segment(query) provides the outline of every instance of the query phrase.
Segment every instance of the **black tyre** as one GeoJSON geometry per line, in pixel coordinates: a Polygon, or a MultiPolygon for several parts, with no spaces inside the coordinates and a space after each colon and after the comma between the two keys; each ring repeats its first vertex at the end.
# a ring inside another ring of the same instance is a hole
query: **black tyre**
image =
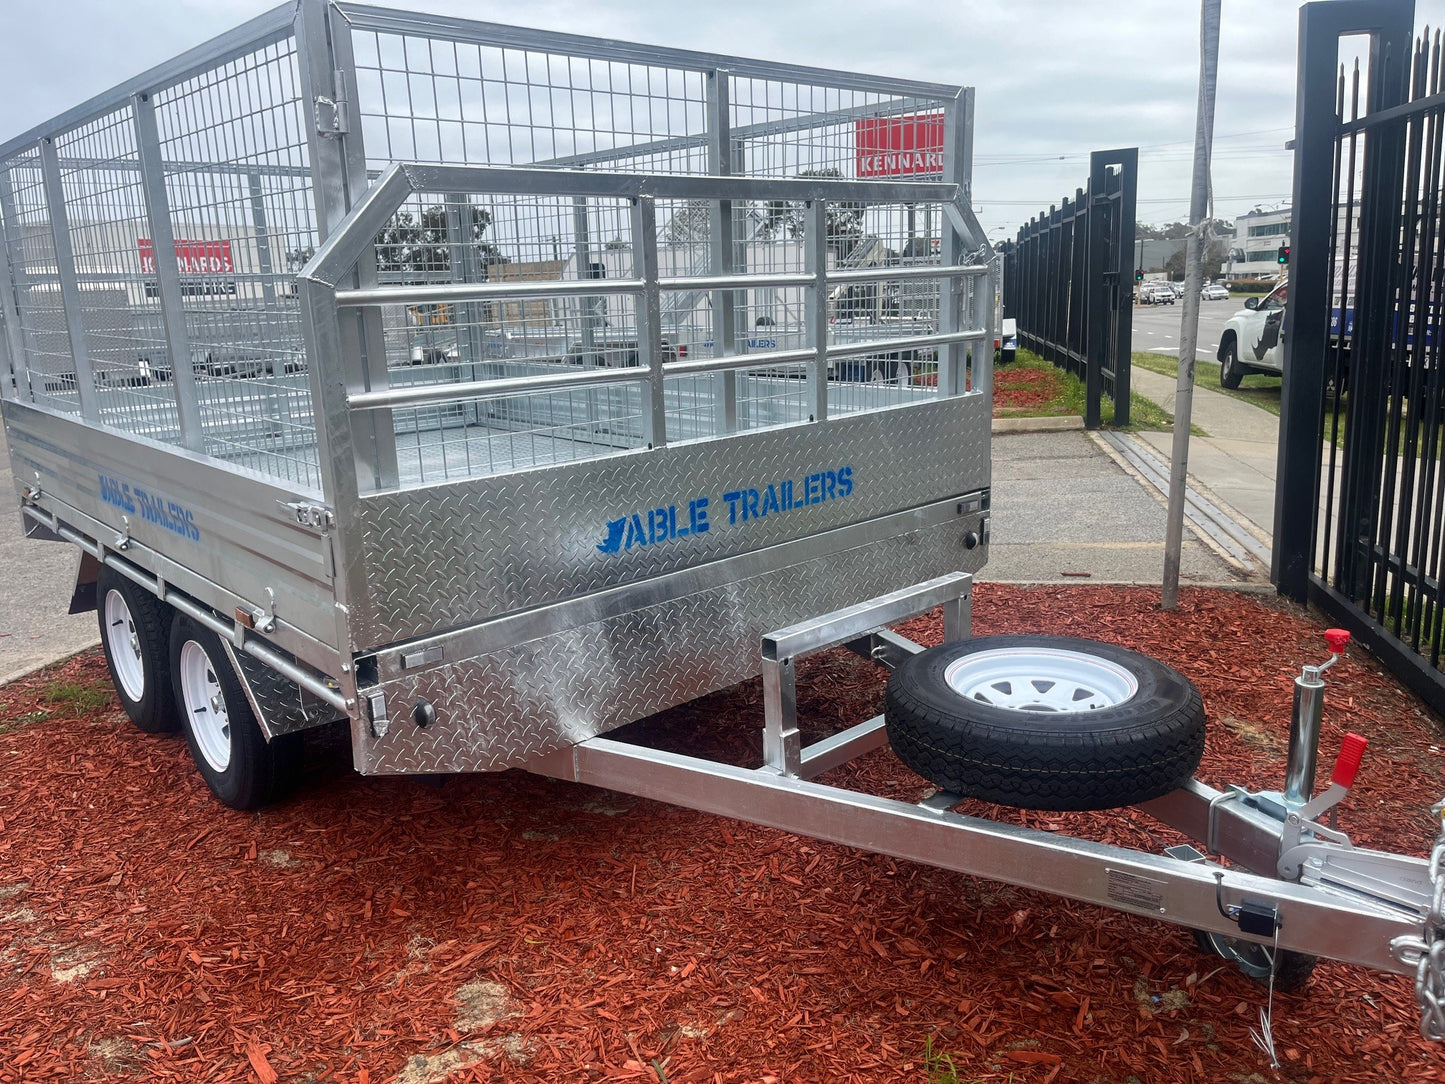
{"type": "Polygon", "coordinates": [[[178,612],[171,627],[170,654],[175,696],[193,760],[212,793],[224,804],[236,810],[254,810],[278,797],[292,776],[298,749],[293,735],[267,742],[217,635],[178,612]]]}
{"type": "Polygon", "coordinates": [[[1236,341],[1232,336],[1221,345],[1221,359],[1220,382],[1223,388],[1231,390],[1238,388],[1245,373],[1238,359],[1237,346],[1236,341]]]}
{"type": "Polygon", "coordinates": [[[171,609],[160,600],[108,566],[101,570],[95,590],[100,637],[112,681],[126,714],[141,731],[154,734],[173,733],[180,725],[171,681],[168,638],[171,609]]]}
{"type": "Polygon", "coordinates": [[[1205,719],[1201,697],[1188,678],[1154,659],[1118,646],[1071,638],[1047,636],[995,636],[942,645],[909,658],[890,675],[885,702],[886,729],[895,754],[913,770],[943,790],[1022,808],[1069,810],[1117,808],[1152,799],[1178,788],[1191,778],[1204,748],[1205,719]]]}
{"type": "Polygon", "coordinates": [[[1317,963],[1317,957],[1288,950],[1280,950],[1277,966],[1271,961],[1274,951],[1271,947],[1246,940],[1194,929],[1195,941],[1202,951],[1230,960],[1249,978],[1262,983],[1268,983],[1273,968],[1275,988],[1287,992],[1298,991],[1308,983],[1317,963]]]}

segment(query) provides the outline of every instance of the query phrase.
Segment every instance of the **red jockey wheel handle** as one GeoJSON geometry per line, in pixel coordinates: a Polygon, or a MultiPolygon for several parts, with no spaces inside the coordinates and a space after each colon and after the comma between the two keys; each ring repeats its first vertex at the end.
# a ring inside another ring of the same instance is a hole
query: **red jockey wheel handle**
{"type": "Polygon", "coordinates": [[[1324,636],[1330,651],[1335,654],[1343,654],[1351,638],[1351,633],[1347,630],[1335,628],[1325,630],[1324,636]]]}

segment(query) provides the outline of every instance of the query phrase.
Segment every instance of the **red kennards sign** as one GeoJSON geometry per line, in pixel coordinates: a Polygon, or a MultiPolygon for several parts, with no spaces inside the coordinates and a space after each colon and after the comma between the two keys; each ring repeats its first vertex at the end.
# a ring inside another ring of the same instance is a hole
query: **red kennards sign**
{"type": "MultiPolygon", "coordinates": [[[[229,240],[214,241],[182,240],[177,239],[174,246],[180,273],[188,275],[217,274],[234,274],[231,245],[229,240]]],[[[138,238],[142,274],[156,274],[153,240],[148,238],[138,238]]]]}
{"type": "Polygon", "coordinates": [[[862,120],[856,122],[856,173],[859,178],[924,174],[939,174],[943,171],[944,116],[941,112],[900,117],[862,120]]]}

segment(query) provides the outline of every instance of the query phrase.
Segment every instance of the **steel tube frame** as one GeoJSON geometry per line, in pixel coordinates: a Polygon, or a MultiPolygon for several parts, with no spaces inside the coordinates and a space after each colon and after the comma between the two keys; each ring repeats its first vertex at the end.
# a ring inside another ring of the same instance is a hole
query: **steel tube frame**
{"type": "Polygon", "coordinates": [[[498,47],[594,58],[650,67],[667,66],[704,73],[722,69],[730,71],[734,77],[802,83],[889,94],[905,94],[924,99],[947,99],[959,90],[953,86],[796,65],[561,33],[342,2],[335,7],[353,29],[397,34],[444,37],[449,41],[474,43],[498,47]]]}
{"type": "MultiPolygon", "coordinates": [[[[713,283],[701,288],[710,289],[713,332],[718,354],[725,358],[737,354],[739,313],[745,313],[745,294],[727,287],[728,280],[736,277],[735,254],[736,221],[732,201],[719,200],[709,204],[709,260],[713,283]]],[[[734,141],[731,119],[730,73],[724,69],[715,69],[707,73],[705,122],[709,173],[720,176],[732,174],[734,141]]],[[[717,432],[728,434],[738,430],[736,370],[729,369],[717,373],[717,432]]]]}
{"type": "MultiPolygon", "coordinates": [[[[370,305],[462,303],[470,301],[636,294],[647,288],[644,279],[530,281],[493,283],[483,282],[337,290],[337,304],[344,308],[370,305]]],[[[688,291],[699,290],[729,292],[755,287],[807,288],[814,285],[817,277],[812,273],[783,272],[770,274],[726,274],[702,276],[659,277],[658,288],[668,291],[688,291]]],[[[879,281],[986,276],[990,269],[985,265],[962,265],[958,266],[884,267],[825,271],[828,284],[879,281]]]]}
{"type": "Polygon", "coordinates": [[[1395,960],[1389,946],[1392,938],[1419,933],[1419,922],[1316,887],[1277,880],[1205,862],[1190,863],[1090,841],[947,812],[960,798],[941,794],[931,805],[917,806],[795,778],[767,768],[749,769],[594,737],[578,745],[527,766],[536,773],[627,793],[836,843],[1199,929],[1264,943],[1274,940],[1245,934],[1219,907],[1253,899],[1278,909],[1279,947],[1401,974],[1413,974],[1414,967],[1395,960]]]}
{"type": "Polygon", "coordinates": [[[96,389],[93,364],[89,354],[64,194],[55,147],[52,139],[46,137],[40,145],[43,185],[49,216],[60,289],[72,359],[81,415],[88,421],[99,423],[100,407],[96,389]]]}
{"type": "Polygon", "coordinates": [[[117,556],[115,552],[67,526],[57,516],[31,505],[24,505],[23,511],[25,515],[63,540],[71,543],[98,561],[125,576],[164,602],[187,614],[216,633],[229,643],[251,655],[340,711],[347,711],[347,703],[343,695],[323,677],[283,657],[267,642],[249,634],[239,623],[226,621],[171,586],[160,576],[150,573],[117,556]]]}
{"type": "Polygon", "coordinates": [[[574,373],[542,374],[521,377],[392,388],[384,391],[354,393],[347,396],[347,405],[354,410],[381,410],[398,407],[413,407],[458,399],[487,399],[539,392],[591,388],[601,385],[646,382],[649,378],[647,371],[634,367],[620,369],[602,368],[582,370],[574,373]]]}
{"type": "MultiPolygon", "coordinates": [[[[963,638],[970,633],[972,575],[955,572],[767,634],[762,639],[762,675],[764,691],[764,762],[767,768],[792,779],[820,773],[882,743],[877,720],[871,720],[828,740],[820,746],[802,747],[797,722],[795,659],[872,634],[889,624],[941,606],[944,611],[945,641],[963,638]]],[[[908,652],[923,649],[898,637],[908,652]]]]}
{"type": "MultiPolygon", "coordinates": [[[[598,295],[632,294],[637,297],[639,320],[638,371],[592,370],[406,388],[372,388],[362,372],[342,376],[336,408],[371,412],[378,429],[390,408],[636,381],[647,382],[643,440],[649,447],[662,447],[667,442],[664,385],[665,378],[809,363],[811,422],[827,418],[827,366],[830,359],[971,344],[975,354],[991,345],[992,305],[986,290],[974,287],[973,328],[832,346],[827,343],[827,298],[833,278],[827,271],[827,200],[833,193],[906,196],[905,202],[942,202],[947,206],[958,253],[976,225],[954,185],[813,181],[758,181],[769,194],[807,195],[810,272],[806,275],[758,276],[766,281],[806,281],[811,288],[808,323],[811,342],[809,348],[664,362],[660,344],[662,279],[658,272],[655,199],[690,193],[692,198],[720,199],[719,193],[760,198],[753,181],[734,178],[652,177],[489,167],[430,167],[399,163],[389,168],[356,204],[343,230],[326,240],[301,277],[306,285],[307,329],[333,328],[342,350],[355,354],[361,344],[340,319],[341,309],[375,309],[382,304],[415,304],[561,295],[589,299],[598,295]],[[585,279],[548,283],[468,283],[427,287],[334,287],[355,272],[356,264],[383,225],[411,193],[435,188],[455,195],[476,192],[536,192],[572,197],[584,222],[586,198],[628,198],[631,202],[633,249],[637,264],[632,278],[607,282],[585,279]]],[[[990,266],[955,261],[943,266],[916,269],[908,277],[956,281],[967,276],[987,278],[990,266]]],[[[744,274],[671,279],[666,286],[685,290],[701,283],[721,292],[755,283],[744,274]]],[[[991,365],[974,357],[975,387],[983,391],[991,365]]],[[[355,469],[367,472],[367,442],[354,442],[355,469]]],[[[323,386],[333,383],[313,366],[319,404],[323,386]]],[[[312,358],[331,356],[308,338],[312,358]]],[[[339,460],[332,473],[346,473],[339,460]]]]}
{"type": "Polygon", "coordinates": [[[823,422],[828,416],[829,295],[827,259],[828,253],[827,228],[827,201],[819,197],[808,204],[805,211],[805,234],[806,260],[812,279],[805,310],[806,341],[815,354],[808,371],[808,393],[809,421],[823,422]]]}
{"type": "Polygon", "coordinates": [[[151,94],[139,93],[132,100],[133,120],[144,195],[151,234],[153,258],[181,437],[183,446],[194,451],[205,451],[205,437],[199,406],[199,395],[184,307],[173,225],[154,103],[151,94]]]}
{"type": "Polygon", "coordinates": [[[13,270],[7,224],[10,220],[8,213],[0,213],[0,315],[3,319],[9,367],[14,381],[14,393],[19,401],[33,403],[34,399],[24,341],[17,305],[17,283],[13,270]]]}
{"type": "Polygon", "coordinates": [[[655,197],[643,194],[633,202],[631,215],[635,273],[643,280],[643,288],[637,300],[637,354],[639,366],[646,372],[647,393],[642,412],[642,439],[647,448],[661,448],[667,443],[663,364],[663,354],[660,340],[661,314],[655,197]]]}

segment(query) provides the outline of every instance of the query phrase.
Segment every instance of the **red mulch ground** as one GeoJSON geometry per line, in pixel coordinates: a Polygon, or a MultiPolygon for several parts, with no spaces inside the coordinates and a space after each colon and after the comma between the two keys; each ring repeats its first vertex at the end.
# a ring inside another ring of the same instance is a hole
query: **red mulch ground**
{"type": "MultiPolygon", "coordinates": [[[[521,772],[445,780],[364,780],[351,774],[341,742],[318,743],[299,796],[260,814],[230,813],[209,799],[178,739],[150,739],[127,726],[112,701],[90,709],[85,692],[105,683],[103,663],[91,652],[0,692],[0,1080],[373,1081],[926,1081],[925,1042],[951,1054],[964,1082],[1445,1081],[1445,1052],[1420,1040],[1409,981],[1325,962],[1303,995],[1276,995],[1275,1034],[1285,1069],[1274,1075],[1249,1038],[1264,991],[1219,960],[1200,955],[1183,929],[521,772]]],[[[1179,612],[1162,614],[1148,589],[980,586],[974,606],[977,632],[1049,631],[1089,635],[1143,649],[1186,671],[1203,690],[1212,728],[1200,777],[1211,784],[1279,785],[1293,677],[1300,662],[1323,657],[1317,621],[1268,599],[1217,591],[1186,591],[1179,612]]],[[[1361,653],[1332,674],[1322,758],[1329,762],[1346,727],[1370,738],[1365,768],[1340,821],[1358,842],[1424,853],[1432,833],[1426,808],[1444,789],[1439,721],[1361,653]]],[[[629,728],[635,738],[757,763],[761,694],[754,681],[629,728]]],[[[866,662],[832,653],[802,667],[802,707],[816,733],[877,711],[883,680],[866,662]]],[[[1139,814],[1018,813],[969,803],[969,810],[1158,851],[1175,836],[1139,814]]],[[[831,780],[911,799],[927,789],[882,750],[831,780]]],[[[923,619],[910,631],[936,640],[937,621],[923,619]]]]}
{"type": "Polygon", "coordinates": [[[993,416],[1007,416],[1034,410],[1056,400],[1062,393],[1063,379],[1057,370],[1015,367],[999,367],[994,370],[994,389],[993,416]]]}

